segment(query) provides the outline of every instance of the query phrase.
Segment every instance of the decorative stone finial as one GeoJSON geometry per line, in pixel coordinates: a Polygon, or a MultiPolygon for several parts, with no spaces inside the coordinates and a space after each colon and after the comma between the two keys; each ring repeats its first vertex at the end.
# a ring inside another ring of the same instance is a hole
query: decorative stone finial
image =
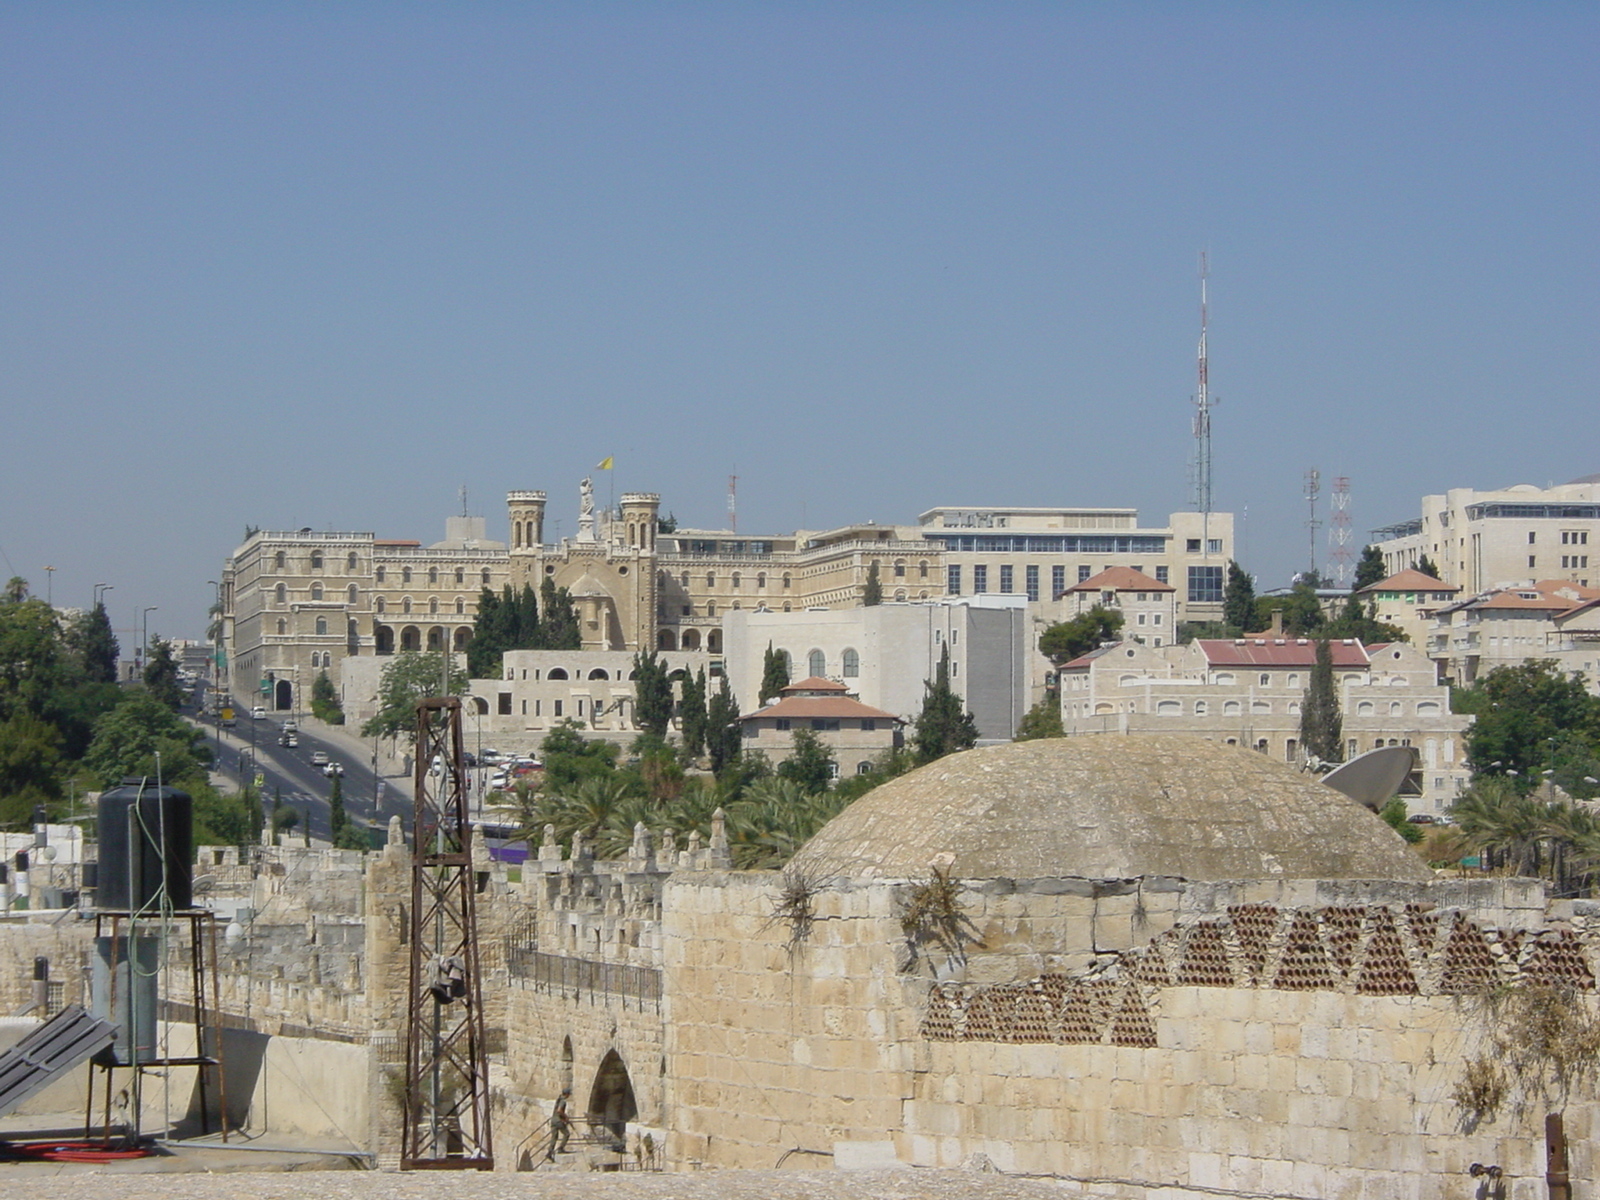
{"type": "Polygon", "coordinates": [[[712,814],[710,851],[711,867],[726,867],[731,865],[731,853],[726,831],[726,812],[720,805],[712,814]]]}

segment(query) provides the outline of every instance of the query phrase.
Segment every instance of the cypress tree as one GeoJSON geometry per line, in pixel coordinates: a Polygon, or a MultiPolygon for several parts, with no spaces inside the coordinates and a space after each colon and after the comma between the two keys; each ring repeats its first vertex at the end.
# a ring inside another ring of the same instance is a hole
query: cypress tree
{"type": "Polygon", "coordinates": [[[790,682],[787,657],[781,652],[776,651],[770,641],[764,654],[762,681],[757,705],[763,707],[780,695],[782,690],[790,682]]]}
{"type": "Polygon", "coordinates": [[[946,645],[941,654],[934,681],[925,681],[926,691],[922,709],[916,720],[913,740],[918,764],[925,764],[951,753],[972,748],[976,743],[978,735],[973,714],[964,710],[961,697],[950,686],[949,651],[946,645]]]}
{"type": "Polygon", "coordinates": [[[672,689],[665,663],[661,661],[655,651],[639,651],[634,657],[635,719],[642,729],[658,738],[665,738],[670,722],[673,709],[672,689]]]}
{"type": "Polygon", "coordinates": [[[739,757],[741,732],[738,702],[731,690],[727,674],[722,674],[718,691],[709,698],[707,709],[706,747],[715,773],[719,774],[739,757]]]}
{"type": "Polygon", "coordinates": [[[1257,624],[1256,599],[1251,578],[1236,561],[1229,560],[1224,596],[1223,622],[1242,632],[1252,632],[1257,624]]]}
{"type": "Polygon", "coordinates": [[[1364,549],[1356,567],[1353,590],[1358,591],[1381,581],[1387,574],[1381,552],[1375,545],[1368,545],[1364,549]]]}
{"type": "Polygon", "coordinates": [[[330,812],[330,840],[337,842],[340,834],[346,826],[347,818],[342,799],[342,778],[335,773],[329,798],[330,812]]]}
{"type": "Polygon", "coordinates": [[[695,677],[685,672],[679,705],[680,723],[686,756],[696,759],[705,753],[708,723],[707,710],[707,685],[705,671],[703,667],[695,677]]]}
{"type": "Polygon", "coordinates": [[[1300,731],[1302,752],[1328,763],[1343,761],[1342,721],[1334,684],[1331,645],[1329,639],[1319,639],[1316,644],[1316,658],[1303,699],[1300,731]]]}
{"type": "Polygon", "coordinates": [[[86,675],[90,682],[105,683],[115,683],[117,677],[116,668],[119,646],[102,601],[83,619],[82,638],[82,650],[86,675]]]}
{"type": "Polygon", "coordinates": [[[883,596],[881,581],[879,575],[879,564],[877,560],[873,560],[869,566],[865,584],[863,599],[863,606],[877,606],[882,604],[883,596]]]}

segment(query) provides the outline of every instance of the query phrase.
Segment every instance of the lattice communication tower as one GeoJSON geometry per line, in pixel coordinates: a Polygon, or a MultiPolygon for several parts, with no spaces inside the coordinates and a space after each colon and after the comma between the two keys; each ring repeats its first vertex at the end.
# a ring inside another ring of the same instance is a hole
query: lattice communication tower
{"type": "Polygon", "coordinates": [[[1311,467],[1305,474],[1304,495],[1308,505],[1307,527],[1309,548],[1309,572],[1314,576],[1317,571],[1317,532],[1322,523],[1317,514],[1317,503],[1320,493],[1320,470],[1311,467]]]}
{"type": "Polygon", "coordinates": [[[1207,296],[1208,254],[1201,251],[1199,270],[1201,289],[1200,314],[1200,333],[1197,358],[1198,375],[1193,430],[1195,441],[1193,472],[1194,493],[1193,498],[1195,506],[1202,515],[1202,545],[1209,547],[1209,517],[1213,504],[1212,481],[1211,408],[1216,402],[1209,394],[1208,363],[1208,301],[1207,296]]]}
{"type": "Polygon", "coordinates": [[[418,703],[412,837],[412,897],[409,922],[410,960],[406,1047],[406,1107],[401,1156],[401,1169],[493,1169],[488,1072],[474,904],[475,887],[462,750],[460,699],[436,696],[418,703]]]}
{"type": "Polygon", "coordinates": [[[1354,576],[1353,534],[1351,523],[1349,477],[1339,476],[1335,480],[1331,495],[1329,534],[1330,552],[1330,566],[1334,587],[1347,588],[1351,586],[1354,576]]]}

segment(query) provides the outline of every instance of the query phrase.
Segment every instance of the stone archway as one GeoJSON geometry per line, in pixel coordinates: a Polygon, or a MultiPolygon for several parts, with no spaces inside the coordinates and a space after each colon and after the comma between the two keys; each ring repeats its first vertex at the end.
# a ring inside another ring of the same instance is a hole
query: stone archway
{"type": "Polygon", "coordinates": [[[276,682],[274,697],[274,711],[287,711],[293,708],[293,686],[290,680],[281,679],[276,682]]]}
{"type": "Polygon", "coordinates": [[[386,625],[377,625],[374,629],[375,653],[379,655],[389,655],[394,653],[395,647],[395,638],[393,628],[386,625]]]}
{"type": "Polygon", "coordinates": [[[637,1106],[628,1071],[620,1056],[614,1049],[606,1054],[597,1071],[591,1089],[587,1109],[587,1116],[592,1135],[608,1135],[618,1146],[626,1143],[626,1124],[637,1116],[637,1106]]]}

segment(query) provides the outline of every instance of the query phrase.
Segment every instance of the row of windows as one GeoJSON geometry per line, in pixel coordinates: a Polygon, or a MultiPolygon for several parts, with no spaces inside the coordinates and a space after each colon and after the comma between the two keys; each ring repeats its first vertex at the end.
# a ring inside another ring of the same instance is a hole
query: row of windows
{"type": "MultiPolygon", "coordinates": [[[[1024,589],[1029,601],[1040,600],[1040,567],[1031,564],[1024,567],[1024,589]]],[[[963,566],[951,563],[947,568],[946,590],[949,595],[962,595],[963,566]]],[[[989,590],[989,568],[987,564],[974,564],[972,577],[974,594],[986,594],[989,590]]],[[[1058,599],[1066,590],[1066,565],[1057,564],[1051,567],[1051,596],[1058,599]]],[[[1002,564],[998,570],[999,593],[1013,595],[1015,588],[1014,566],[1002,564]]],[[[1078,564],[1076,582],[1081,583],[1091,578],[1094,571],[1091,564],[1078,564]]],[[[1164,584],[1169,582],[1169,566],[1157,565],[1154,569],[1156,581],[1164,584]]],[[[1197,568],[1201,570],[1218,572],[1219,581],[1221,568],[1197,568]]],[[[1131,569],[1142,572],[1143,566],[1135,563],[1131,569]]]]}
{"type": "MultiPolygon", "coordinates": [[[[1178,699],[1163,699],[1156,702],[1155,713],[1160,716],[1175,717],[1185,715],[1184,702],[1178,699]]],[[[1443,710],[1438,701],[1421,701],[1416,704],[1416,716],[1421,717],[1440,716],[1443,710]]],[[[1238,700],[1226,700],[1221,702],[1220,711],[1224,717],[1243,715],[1245,702],[1238,700]]],[[[1250,714],[1258,715],[1269,714],[1274,710],[1271,701],[1264,699],[1253,699],[1248,702],[1250,714]]],[[[1372,701],[1359,701],[1354,710],[1356,716],[1377,716],[1377,704],[1372,701]]],[[[1209,716],[1211,702],[1203,699],[1194,701],[1192,711],[1195,717],[1209,716]]],[[[1402,716],[1404,705],[1397,700],[1388,703],[1388,716],[1402,716]]],[[[1288,702],[1287,711],[1290,715],[1299,715],[1302,704],[1296,700],[1288,702]]]]}
{"type": "Polygon", "coordinates": [[[1012,535],[946,535],[930,532],[924,536],[943,543],[946,551],[972,553],[995,552],[1007,553],[1120,555],[1127,554],[1163,555],[1167,548],[1167,538],[1158,536],[1071,535],[1051,537],[1012,535]]]}
{"type": "MultiPolygon", "coordinates": [[[[325,558],[322,551],[312,551],[310,558],[310,570],[324,570],[325,558]]],[[[274,554],[274,568],[280,571],[287,569],[287,553],[281,550],[274,554]]],[[[346,558],[347,570],[355,571],[359,565],[358,555],[351,551],[346,558]]],[[[428,569],[427,576],[429,584],[437,584],[440,579],[440,569],[435,566],[428,569]]],[[[454,571],[454,583],[466,584],[466,569],[458,566],[454,571]]],[[[375,568],[376,582],[386,582],[387,568],[381,565],[375,568]]],[[[401,568],[401,581],[407,583],[412,581],[413,572],[411,566],[401,568]]],[[[491,580],[490,568],[483,568],[479,575],[481,584],[487,586],[491,580]]]]}
{"type": "MultiPolygon", "coordinates": [[[[325,556],[322,550],[313,550],[310,555],[310,568],[314,570],[324,569],[325,563],[325,556]]],[[[287,560],[287,552],[279,549],[274,556],[274,567],[278,570],[286,570],[287,560]]],[[[357,553],[352,551],[346,555],[346,569],[353,571],[357,569],[359,560],[357,553]]]]}
{"type": "MultiPolygon", "coordinates": [[[[542,679],[550,681],[566,681],[575,678],[593,680],[608,681],[614,678],[619,681],[624,679],[633,680],[637,678],[637,671],[631,671],[625,675],[620,669],[614,675],[603,668],[592,668],[585,676],[580,668],[571,673],[565,667],[551,667],[546,675],[541,668],[532,668],[532,678],[536,683],[542,679]]],[[[505,677],[508,682],[517,679],[517,671],[513,668],[508,668],[505,677]]],[[[523,668],[520,672],[520,678],[524,681],[529,680],[529,669],[523,668]]],[[[682,670],[673,673],[673,678],[682,677],[682,670]]]]}
{"type": "Polygon", "coordinates": [[[1561,564],[1563,568],[1587,568],[1589,564],[1587,555],[1561,555],[1561,564]]]}
{"type": "MultiPolygon", "coordinates": [[[[846,725],[838,718],[813,718],[800,721],[801,726],[818,732],[839,731],[843,728],[854,728],[858,723],[860,730],[868,732],[876,731],[878,724],[876,719],[864,718],[846,725]]],[[[785,718],[775,720],[775,728],[779,731],[791,731],[795,724],[793,720],[785,718]]],[[[753,722],[746,727],[746,736],[756,736],[757,732],[753,722]]]]}
{"type": "Polygon", "coordinates": [[[1562,531],[1561,540],[1563,545],[1588,545],[1588,531],[1583,531],[1562,531]]]}

